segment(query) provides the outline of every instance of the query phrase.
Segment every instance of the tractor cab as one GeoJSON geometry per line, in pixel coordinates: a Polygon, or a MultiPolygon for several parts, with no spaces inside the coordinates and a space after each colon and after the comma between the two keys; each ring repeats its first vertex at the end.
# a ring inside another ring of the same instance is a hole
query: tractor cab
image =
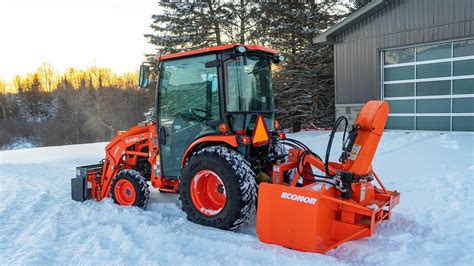
{"type": "MultiPolygon", "coordinates": [[[[162,175],[168,178],[179,177],[181,172],[183,156],[189,154],[192,143],[204,137],[209,137],[206,143],[213,143],[218,142],[220,137],[238,135],[251,137],[258,117],[262,117],[266,128],[270,131],[274,129],[274,102],[272,85],[271,70],[272,63],[279,63],[285,59],[274,50],[258,46],[230,45],[220,46],[156,57],[154,64],[142,65],[140,71],[140,87],[147,87],[149,83],[149,77],[150,65],[158,77],[156,107],[158,133],[159,137],[162,169],[162,175]]],[[[244,154],[250,152],[241,146],[239,152],[244,154]]]]}

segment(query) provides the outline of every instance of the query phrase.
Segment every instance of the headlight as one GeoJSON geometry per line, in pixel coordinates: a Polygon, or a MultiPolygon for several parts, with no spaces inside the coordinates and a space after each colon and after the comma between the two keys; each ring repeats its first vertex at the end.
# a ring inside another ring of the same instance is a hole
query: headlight
{"type": "Polygon", "coordinates": [[[246,52],[246,48],[243,46],[240,46],[236,47],[236,52],[240,54],[242,54],[246,52]]]}
{"type": "Polygon", "coordinates": [[[280,63],[284,61],[285,61],[285,57],[282,55],[277,55],[273,58],[273,62],[276,63],[280,63]]]}

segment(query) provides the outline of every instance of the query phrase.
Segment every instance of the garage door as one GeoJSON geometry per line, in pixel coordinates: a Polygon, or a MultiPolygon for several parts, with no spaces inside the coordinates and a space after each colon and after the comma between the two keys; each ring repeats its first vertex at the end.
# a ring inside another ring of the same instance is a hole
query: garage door
{"type": "Polygon", "coordinates": [[[382,97],[390,103],[390,112],[387,124],[387,129],[416,130],[467,131],[474,131],[474,39],[456,41],[420,46],[386,50],[382,52],[382,97]]]}

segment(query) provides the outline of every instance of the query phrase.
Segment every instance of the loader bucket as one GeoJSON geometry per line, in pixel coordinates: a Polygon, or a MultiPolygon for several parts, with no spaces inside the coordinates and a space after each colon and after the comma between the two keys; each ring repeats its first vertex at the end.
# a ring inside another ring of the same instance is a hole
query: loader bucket
{"type": "Polygon", "coordinates": [[[325,183],[314,183],[301,188],[275,184],[261,183],[259,189],[256,232],[262,242],[279,245],[289,248],[302,251],[323,253],[347,241],[354,240],[371,235],[376,225],[381,221],[389,218],[391,208],[398,203],[399,193],[389,192],[385,194],[374,193],[374,199],[365,206],[361,206],[352,200],[343,200],[337,197],[337,191],[333,186],[325,183]]]}

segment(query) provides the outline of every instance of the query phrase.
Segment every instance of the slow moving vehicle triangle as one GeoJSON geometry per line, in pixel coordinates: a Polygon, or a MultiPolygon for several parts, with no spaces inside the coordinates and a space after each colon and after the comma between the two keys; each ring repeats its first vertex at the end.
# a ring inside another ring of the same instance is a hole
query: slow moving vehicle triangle
{"type": "Polygon", "coordinates": [[[260,146],[265,144],[268,143],[269,137],[267,128],[264,120],[262,116],[260,114],[257,118],[252,138],[252,143],[253,141],[254,146],[260,146]]]}

